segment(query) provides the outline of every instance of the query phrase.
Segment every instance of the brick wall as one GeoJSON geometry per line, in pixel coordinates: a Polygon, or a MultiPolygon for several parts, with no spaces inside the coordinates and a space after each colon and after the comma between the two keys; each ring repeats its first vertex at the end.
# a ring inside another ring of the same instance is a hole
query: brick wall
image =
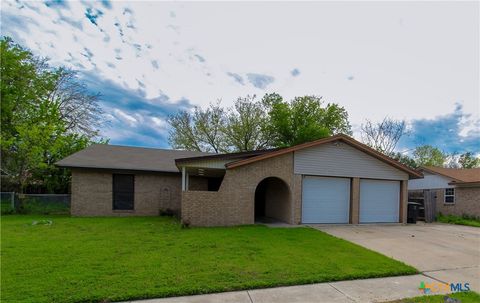
{"type": "Polygon", "coordinates": [[[134,173],[135,179],[134,211],[114,211],[112,208],[112,171],[88,169],[72,169],[72,189],[71,214],[75,216],[152,216],[159,215],[160,211],[171,210],[180,216],[181,188],[181,176],[177,174],[143,173],[134,173]]]}
{"type": "MultiPolygon", "coordinates": [[[[255,191],[258,184],[264,179],[270,177],[276,177],[284,181],[289,186],[289,198],[298,197],[296,190],[292,191],[294,179],[293,168],[293,158],[292,153],[260,161],[247,165],[227,170],[221,186],[218,192],[210,192],[190,191],[182,193],[182,220],[193,226],[223,226],[245,224],[254,224],[254,211],[255,191]]],[[[282,218],[288,218],[289,223],[294,223],[293,205],[301,202],[297,201],[293,204],[291,202],[289,207],[282,208],[282,218]]]]}
{"type": "Polygon", "coordinates": [[[222,193],[211,191],[184,191],[182,194],[182,223],[194,226],[221,226],[245,224],[250,224],[246,221],[241,221],[246,218],[243,218],[239,216],[232,217],[238,212],[232,204],[224,200],[222,193]]]}
{"type": "Polygon", "coordinates": [[[293,174],[293,190],[292,188],[293,195],[293,203],[292,207],[293,217],[293,224],[301,224],[302,206],[302,175],[297,174],[293,174]]]}
{"type": "Polygon", "coordinates": [[[440,189],[436,190],[436,197],[437,195],[436,204],[437,212],[441,213],[445,215],[452,215],[461,216],[465,214],[467,215],[480,217],[480,187],[455,187],[455,204],[444,204],[444,189],[440,189]]]}
{"type": "Polygon", "coordinates": [[[352,224],[359,224],[360,198],[360,178],[356,177],[351,179],[351,183],[350,202],[350,209],[349,216],[350,214],[349,223],[352,224]]]}

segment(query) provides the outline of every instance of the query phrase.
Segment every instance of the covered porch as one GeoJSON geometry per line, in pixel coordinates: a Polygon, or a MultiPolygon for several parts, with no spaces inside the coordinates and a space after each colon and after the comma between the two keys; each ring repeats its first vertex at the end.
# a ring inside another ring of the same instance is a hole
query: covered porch
{"type": "Polygon", "coordinates": [[[182,192],[189,191],[218,191],[222,183],[223,179],[225,175],[225,168],[216,168],[188,166],[181,166],[182,178],[182,192]]]}

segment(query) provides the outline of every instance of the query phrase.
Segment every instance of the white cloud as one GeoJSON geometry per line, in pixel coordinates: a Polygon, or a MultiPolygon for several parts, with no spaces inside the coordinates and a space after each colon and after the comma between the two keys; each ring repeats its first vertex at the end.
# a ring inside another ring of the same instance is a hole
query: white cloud
{"type": "Polygon", "coordinates": [[[132,127],[136,126],[138,123],[139,122],[138,119],[131,115],[130,115],[119,109],[113,109],[114,117],[123,122],[127,124],[132,127]]]}
{"type": "Polygon", "coordinates": [[[151,120],[155,126],[161,129],[166,129],[168,127],[168,123],[164,120],[160,118],[156,117],[150,117],[151,120]]]}
{"type": "MultiPolygon", "coordinates": [[[[221,98],[227,107],[239,96],[276,91],[289,99],[297,95],[313,94],[324,96],[327,101],[340,103],[348,110],[352,124],[357,125],[366,119],[379,120],[386,116],[401,119],[421,119],[437,117],[453,111],[457,102],[461,102],[466,113],[471,114],[471,121],[463,123],[461,136],[478,129],[479,107],[479,2],[384,3],[380,2],[339,3],[325,2],[293,3],[228,3],[116,2],[112,2],[111,10],[96,2],[76,1],[68,2],[68,8],[47,6],[41,2],[24,2],[4,1],[1,12],[4,23],[1,30],[40,55],[50,57],[55,64],[66,65],[111,81],[125,89],[141,92],[146,99],[156,100],[160,96],[167,96],[172,100],[190,99],[195,105],[204,105],[221,98]],[[275,81],[250,83],[247,74],[259,74],[271,76],[275,81]],[[96,19],[97,27],[84,14],[89,7],[102,11],[96,19]],[[301,71],[300,77],[292,77],[293,70],[301,71]]],[[[146,120],[132,113],[112,111],[115,116],[130,125],[137,125],[146,120]]]]}

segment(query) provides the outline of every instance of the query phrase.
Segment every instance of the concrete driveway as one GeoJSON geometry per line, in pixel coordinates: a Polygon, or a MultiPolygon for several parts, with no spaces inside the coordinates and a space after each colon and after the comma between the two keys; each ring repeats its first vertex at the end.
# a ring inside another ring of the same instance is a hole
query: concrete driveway
{"type": "Polygon", "coordinates": [[[473,290],[480,291],[480,228],[457,225],[443,224],[419,224],[412,225],[309,225],[315,228],[340,238],[342,238],[406,263],[415,267],[426,276],[442,282],[451,283],[464,283],[469,282],[473,290]]]}

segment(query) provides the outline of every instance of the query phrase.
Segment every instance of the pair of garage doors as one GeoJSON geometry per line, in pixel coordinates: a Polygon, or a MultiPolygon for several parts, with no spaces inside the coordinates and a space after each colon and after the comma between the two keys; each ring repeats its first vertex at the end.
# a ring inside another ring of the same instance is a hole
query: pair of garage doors
{"type": "MultiPolygon", "coordinates": [[[[349,223],[350,211],[350,187],[351,179],[347,178],[336,178],[307,176],[303,178],[302,195],[302,223],[349,223]]],[[[360,179],[360,202],[359,219],[360,223],[399,222],[399,211],[400,181],[360,179]]]]}

